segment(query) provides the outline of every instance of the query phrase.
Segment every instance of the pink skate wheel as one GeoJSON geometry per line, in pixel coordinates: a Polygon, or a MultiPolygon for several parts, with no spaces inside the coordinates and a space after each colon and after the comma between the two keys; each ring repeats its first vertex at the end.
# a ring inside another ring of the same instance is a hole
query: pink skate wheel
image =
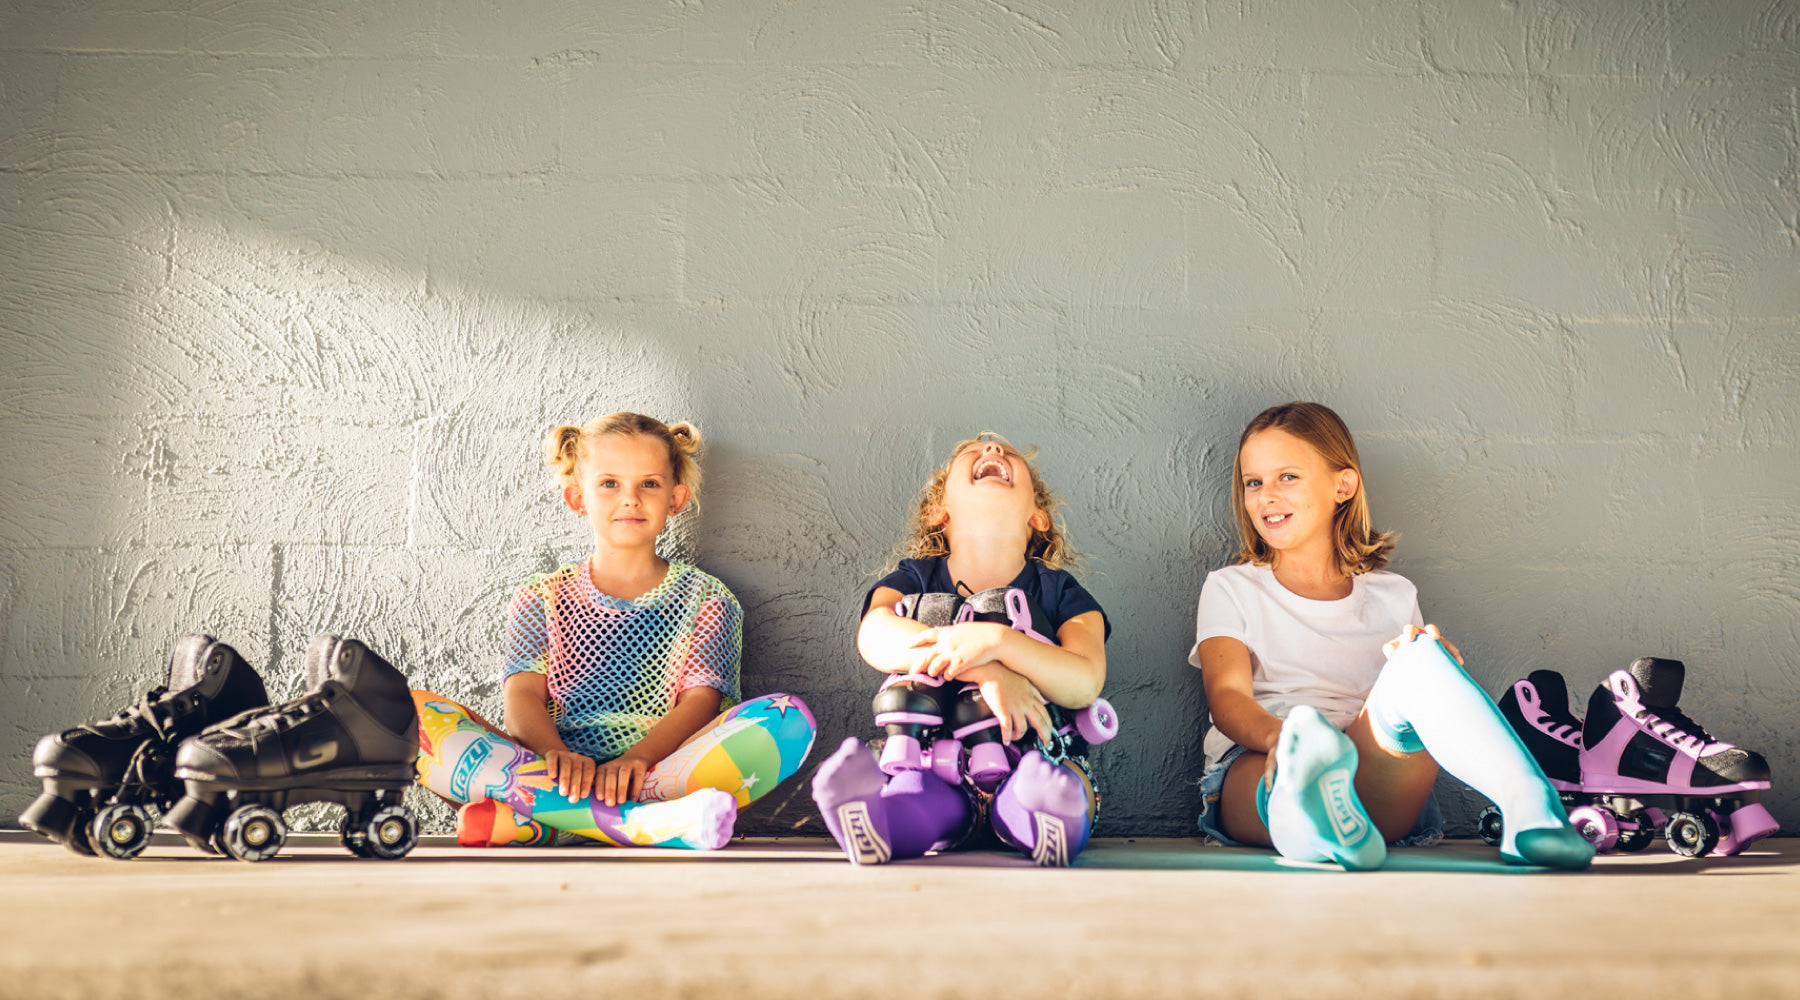
{"type": "Polygon", "coordinates": [[[1081,736],[1091,745],[1098,745],[1113,739],[1119,732],[1119,722],[1115,709],[1105,698],[1097,698],[1093,703],[1076,713],[1076,727],[1081,736]]]}
{"type": "Polygon", "coordinates": [[[960,784],[962,779],[962,743],[952,737],[941,737],[933,742],[929,748],[929,761],[928,768],[932,774],[944,782],[953,786],[960,784]]]}
{"type": "Polygon", "coordinates": [[[979,743],[969,749],[968,768],[971,780],[984,791],[992,791],[1012,770],[1011,763],[1007,758],[1004,745],[996,742],[979,743]]]}
{"type": "Polygon", "coordinates": [[[1581,806],[1569,813],[1569,823],[1599,852],[1611,851],[1618,842],[1620,830],[1617,818],[1610,810],[1594,806],[1581,806]]]}
{"type": "Polygon", "coordinates": [[[904,735],[892,735],[887,737],[882,750],[879,765],[882,771],[890,776],[924,769],[919,742],[916,738],[904,735]]]}

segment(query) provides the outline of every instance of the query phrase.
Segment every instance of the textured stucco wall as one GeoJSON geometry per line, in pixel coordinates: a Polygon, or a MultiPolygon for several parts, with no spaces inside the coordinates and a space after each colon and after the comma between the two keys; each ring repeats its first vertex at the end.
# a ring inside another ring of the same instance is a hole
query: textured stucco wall
{"type": "MultiPolygon", "coordinates": [[[[1227,556],[1229,448],[1259,407],[1299,396],[1333,403],[1359,433],[1379,523],[1404,533],[1397,563],[1491,691],[1537,666],[1561,669],[1581,691],[1640,652],[1688,660],[1687,711],[1773,761],[1777,817],[1800,828],[1800,4],[1789,2],[1319,2],[855,0],[703,2],[9,2],[0,7],[0,819],[10,822],[35,791],[26,756],[39,733],[115,710],[157,678],[176,635],[204,628],[233,642],[292,694],[305,638],[323,630],[363,636],[424,684],[497,707],[496,648],[505,596],[524,575],[581,555],[586,540],[536,464],[543,428],[619,407],[696,420],[713,442],[704,511],[671,543],[732,585],[747,607],[746,689],[801,692],[818,710],[826,742],[867,731],[872,674],[855,663],[851,627],[859,596],[899,539],[910,494],[951,443],[982,427],[1037,445],[1114,624],[1108,690],[1127,726],[1105,755],[1108,834],[1188,832],[1196,809],[1202,685],[1184,662],[1200,580],[1227,556]]],[[[819,829],[799,784],[746,816],[751,832],[819,829]]],[[[1479,803],[1452,796],[1464,830],[1479,803]]]]}

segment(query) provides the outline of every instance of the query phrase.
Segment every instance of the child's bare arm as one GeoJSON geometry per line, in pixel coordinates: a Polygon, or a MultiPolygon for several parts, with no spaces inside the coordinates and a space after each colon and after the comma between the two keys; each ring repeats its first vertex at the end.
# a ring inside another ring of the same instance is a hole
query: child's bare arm
{"type": "Polygon", "coordinates": [[[1276,744],[1282,723],[1254,700],[1250,650],[1241,640],[1217,635],[1201,641],[1199,651],[1208,707],[1215,726],[1228,738],[1252,752],[1271,754],[1276,744]]]}
{"type": "Polygon", "coordinates": [[[912,641],[918,670],[954,680],[979,682],[983,664],[997,663],[1029,680],[1049,701],[1067,708],[1084,708],[1098,697],[1105,681],[1104,621],[1100,611],[1090,611],[1065,621],[1057,632],[1058,645],[1051,645],[997,623],[974,622],[920,631],[912,641]]]}
{"type": "Polygon", "coordinates": [[[556,728],[547,708],[547,676],[534,672],[520,672],[507,677],[504,683],[504,719],[508,735],[515,741],[546,759],[548,776],[557,783],[559,791],[566,797],[579,797],[588,794],[592,787],[596,764],[594,760],[569,749],[556,728]]]}
{"type": "Polygon", "coordinates": [[[857,637],[858,650],[866,662],[876,669],[891,673],[909,671],[917,657],[912,647],[913,639],[927,627],[914,620],[900,617],[893,612],[894,605],[905,596],[892,588],[878,587],[872,595],[869,607],[862,620],[857,637]]]}

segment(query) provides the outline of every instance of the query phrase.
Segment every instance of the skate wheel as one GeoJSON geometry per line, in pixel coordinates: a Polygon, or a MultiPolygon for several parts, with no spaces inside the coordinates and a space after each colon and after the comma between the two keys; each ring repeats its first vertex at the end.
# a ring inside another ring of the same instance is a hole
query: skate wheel
{"type": "Polygon", "coordinates": [[[1599,852],[1611,851],[1619,840],[1620,828],[1617,816],[1609,810],[1595,806],[1581,806],[1569,813],[1569,821],[1576,831],[1599,852]]]}
{"type": "Polygon", "coordinates": [[[1502,813],[1496,806],[1488,805],[1480,814],[1477,820],[1477,834],[1489,846],[1499,846],[1503,840],[1504,830],[1504,822],[1502,813]]]}
{"type": "Polygon", "coordinates": [[[227,818],[221,830],[220,844],[225,854],[240,861],[255,862],[263,861],[275,856],[284,844],[287,831],[280,812],[260,804],[250,804],[235,809],[227,818]]]}
{"type": "Polygon", "coordinates": [[[1637,852],[1648,846],[1654,838],[1655,830],[1655,823],[1649,815],[1640,810],[1631,813],[1621,818],[1618,840],[1615,846],[1621,852],[1637,852]]]}
{"type": "Polygon", "coordinates": [[[154,825],[147,811],[139,805],[115,804],[100,808],[88,828],[89,838],[98,855],[117,860],[128,860],[140,854],[149,845],[154,825]]]}
{"type": "Polygon", "coordinates": [[[356,821],[354,815],[346,815],[339,827],[340,844],[352,854],[359,857],[369,857],[366,833],[356,821]]]}
{"type": "Polygon", "coordinates": [[[362,850],[353,852],[365,857],[385,859],[397,859],[409,853],[417,844],[417,823],[410,809],[403,805],[379,807],[360,827],[362,850]]]}
{"type": "Polygon", "coordinates": [[[1076,713],[1076,727],[1082,738],[1092,745],[1098,745],[1106,742],[1117,736],[1119,729],[1119,722],[1116,710],[1105,698],[1097,698],[1093,703],[1076,713]]]}
{"type": "Polygon", "coordinates": [[[75,821],[64,844],[70,851],[79,855],[91,857],[96,855],[97,851],[92,840],[92,824],[95,816],[92,810],[84,806],[77,812],[75,821]]]}
{"type": "Polygon", "coordinates": [[[1710,817],[1687,812],[1675,812],[1667,818],[1666,834],[1670,850],[1681,856],[1691,858],[1703,856],[1712,850],[1719,840],[1719,829],[1710,817]]]}

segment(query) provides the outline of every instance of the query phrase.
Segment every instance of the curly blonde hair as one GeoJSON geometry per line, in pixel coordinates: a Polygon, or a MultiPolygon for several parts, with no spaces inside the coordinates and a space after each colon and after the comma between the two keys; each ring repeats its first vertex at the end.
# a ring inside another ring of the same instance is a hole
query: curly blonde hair
{"type": "Polygon", "coordinates": [[[1244,444],[1255,434],[1268,429],[1281,430],[1311,445],[1334,472],[1349,469],[1356,473],[1357,486],[1353,496],[1337,505],[1333,515],[1333,530],[1339,567],[1352,576],[1384,568],[1399,536],[1395,533],[1374,530],[1357,448],[1348,427],[1336,413],[1324,404],[1296,401],[1272,407],[1255,416],[1243,431],[1234,457],[1232,499],[1240,545],[1235,561],[1264,565],[1272,563],[1276,554],[1256,531],[1254,522],[1245,505],[1241,455],[1244,444]]]}
{"type": "Polygon", "coordinates": [[[1062,519],[1060,497],[1044,483],[1031,461],[1039,450],[1034,446],[1020,451],[998,433],[983,430],[976,437],[958,443],[944,465],[934,470],[917,496],[911,521],[912,536],[902,545],[903,557],[917,559],[949,555],[950,549],[944,521],[935,519],[934,514],[942,508],[949,468],[965,450],[988,441],[998,441],[1023,459],[1033,488],[1034,505],[1046,515],[1050,527],[1044,530],[1034,528],[1026,547],[1026,557],[1052,569],[1080,568],[1083,558],[1070,541],[1062,519]]]}
{"type": "Polygon", "coordinates": [[[655,439],[667,446],[674,482],[688,487],[690,505],[697,502],[703,476],[697,458],[704,444],[699,429],[686,421],[668,425],[652,417],[626,411],[619,411],[596,418],[583,426],[561,425],[550,429],[545,440],[545,465],[554,471],[561,485],[565,487],[577,485],[577,468],[589,442],[610,435],[641,436],[655,439]]]}

